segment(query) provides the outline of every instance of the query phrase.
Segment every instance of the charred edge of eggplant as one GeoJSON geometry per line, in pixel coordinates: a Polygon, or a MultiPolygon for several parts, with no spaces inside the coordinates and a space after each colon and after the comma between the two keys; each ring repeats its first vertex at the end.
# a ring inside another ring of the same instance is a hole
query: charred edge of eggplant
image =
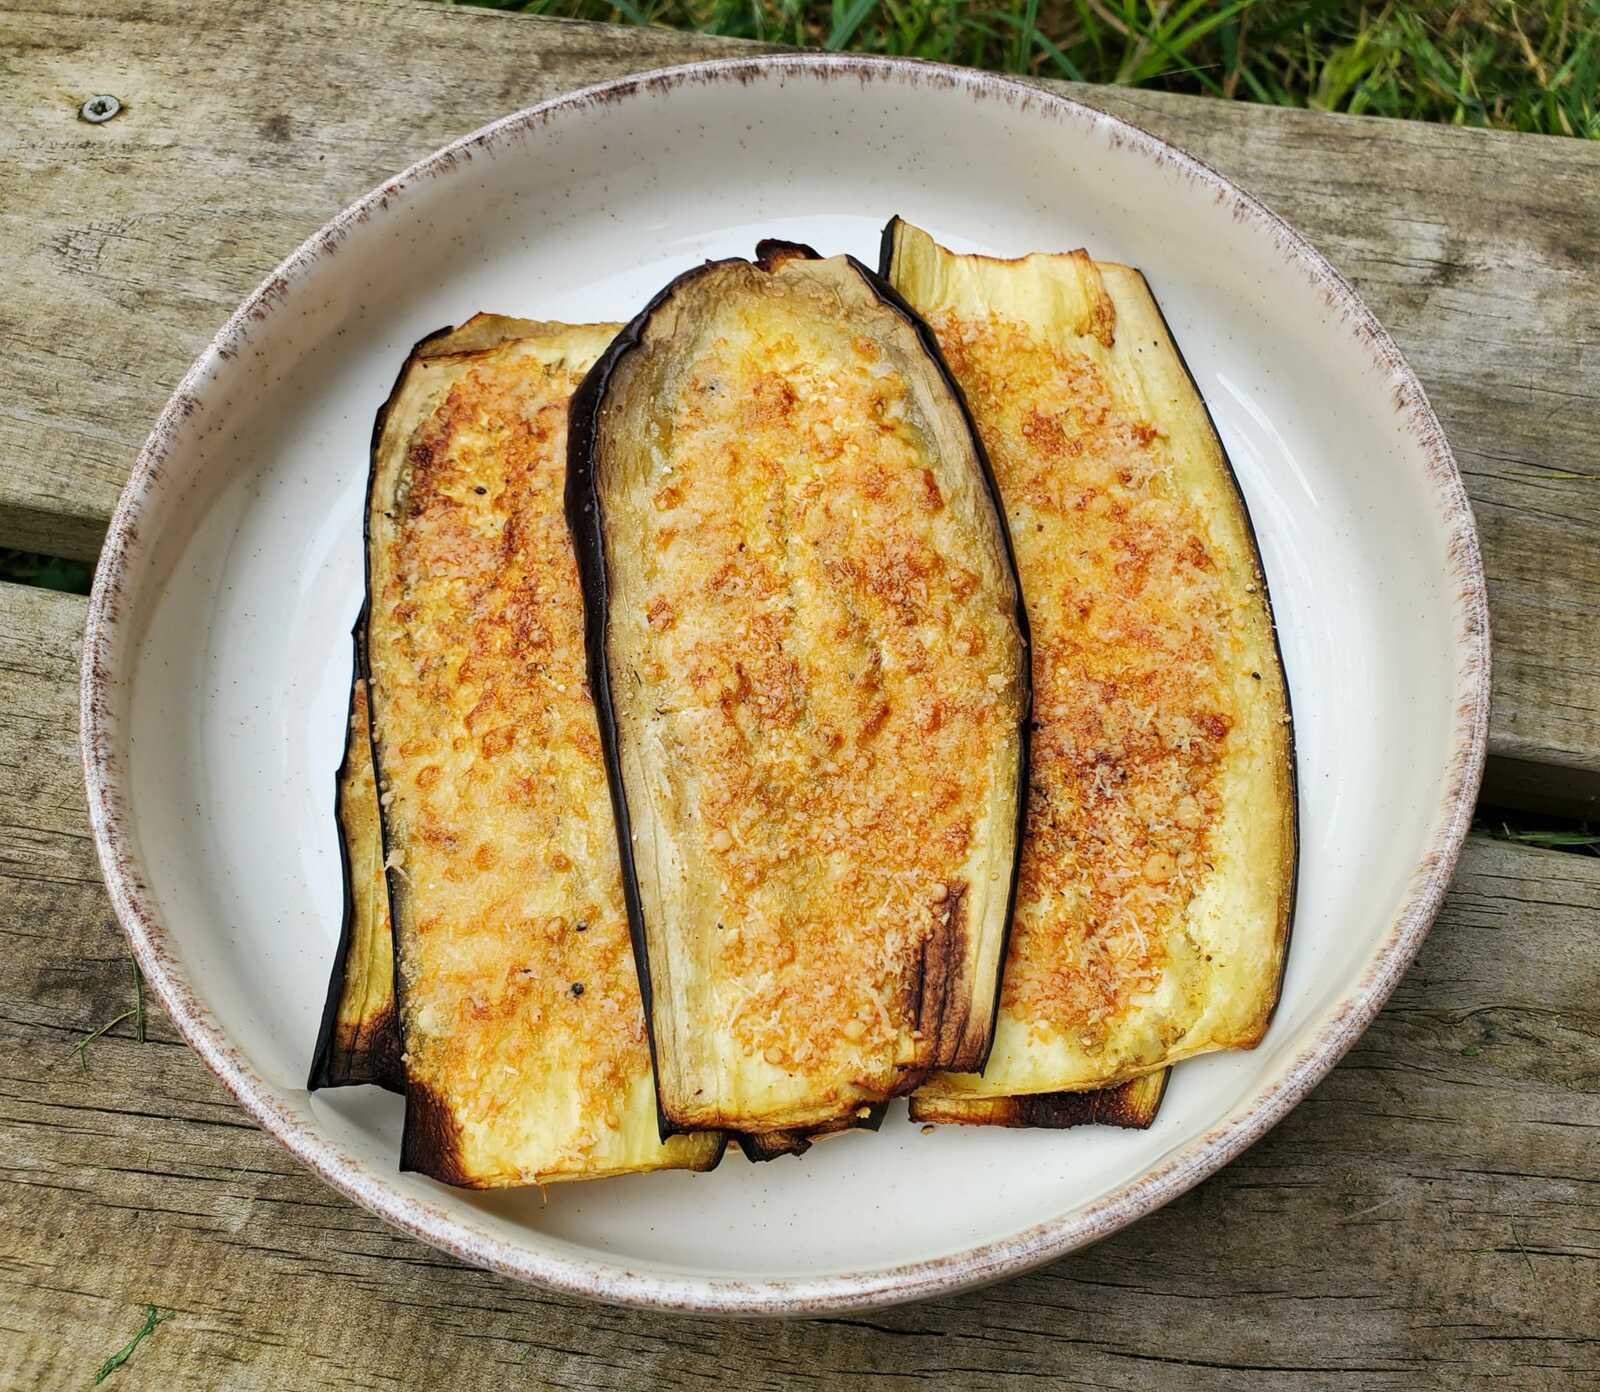
{"type": "MultiPolygon", "coordinates": [[[[893,286],[888,274],[892,268],[893,229],[900,219],[892,217],[880,237],[880,272],[874,272],[852,257],[846,257],[882,302],[900,314],[912,328],[953,395],[970,434],[1003,543],[1004,556],[1016,590],[1014,617],[1023,650],[1022,697],[1019,725],[1020,764],[1015,829],[1015,845],[991,1016],[982,1051],[942,1066],[948,1071],[982,1072],[992,1051],[1000,1004],[1000,985],[1008,952],[1020,882],[1020,869],[1029,802],[1033,700],[1032,640],[1022,583],[1005,505],[994,470],[964,391],[950,368],[931,326],[893,286]]],[[[941,1018],[940,1035],[945,1034],[941,1018]]]]}
{"type": "MultiPolygon", "coordinates": [[[[907,984],[905,999],[907,1013],[921,1025],[926,1016],[938,1020],[939,1026],[934,1043],[936,1049],[948,1030],[959,1038],[970,1019],[969,993],[961,993],[959,1019],[952,1021],[946,1019],[952,996],[951,965],[965,958],[969,924],[966,910],[969,887],[965,882],[952,883],[944,907],[945,911],[922,942],[915,975],[907,984]],[[929,992],[929,983],[934,983],[934,993],[929,992]]],[[[919,1069],[913,1082],[911,1072],[903,1076],[898,1090],[905,1093],[920,1085],[928,1069],[919,1069]]]]}
{"type": "Polygon", "coordinates": [[[950,1099],[949,1111],[940,1116],[937,1106],[919,1110],[914,1103],[910,1118],[914,1123],[1060,1130],[1089,1125],[1113,1126],[1123,1129],[1148,1129],[1154,1122],[1166,1090],[1171,1069],[1161,1069],[1156,1098],[1145,1108],[1137,1107],[1130,1101],[1130,1092],[1145,1079],[1112,1087],[1085,1091],[1026,1094],[988,1100],[976,1106],[966,1115],[961,1115],[960,1099],[950,1099]]]}
{"type": "MultiPolygon", "coordinates": [[[[350,955],[355,945],[356,886],[344,824],[344,792],[349,764],[350,740],[348,730],[345,751],[335,777],[334,815],[338,836],[344,899],[342,922],[308,1088],[375,1085],[396,1093],[404,1093],[405,1081],[392,988],[390,1006],[357,1021],[353,1029],[341,1026],[338,1020],[348,976],[350,955]]],[[[352,630],[353,658],[351,716],[353,721],[354,689],[364,682],[370,699],[370,680],[366,660],[366,630],[367,606],[364,602],[352,630]]],[[[372,734],[369,708],[362,726],[371,759],[372,734]]],[[[393,935],[391,923],[391,964],[393,952],[393,935]]]]}
{"type": "Polygon", "coordinates": [[[486,1187],[466,1171],[461,1162],[461,1134],[459,1125],[446,1103],[426,1084],[410,1081],[405,1089],[406,1104],[399,1170],[424,1174],[441,1182],[464,1188],[481,1188],[486,1187]]]}
{"type": "Polygon", "coordinates": [[[364,493],[361,534],[362,544],[363,603],[353,636],[357,636],[356,647],[357,675],[367,682],[369,747],[379,811],[379,839],[384,852],[385,890],[388,901],[392,946],[394,1024],[387,1047],[393,1052],[393,1067],[383,1084],[407,1095],[409,1115],[409,1091],[404,1069],[405,1033],[400,961],[401,948],[396,900],[401,883],[390,863],[390,837],[383,801],[383,769],[376,730],[378,695],[372,678],[367,630],[373,606],[371,521],[373,498],[377,482],[379,449],[391,410],[426,345],[454,332],[454,325],[434,330],[416,341],[400,368],[386,398],[377,411],[369,443],[367,486],[364,493]]]}
{"type": "Polygon", "coordinates": [[[1146,1109],[1133,1104],[1129,1094],[1144,1080],[1085,1093],[1051,1093],[1019,1096],[1009,1099],[1016,1120],[1000,1123],[1005,1125],[1041,1129],[1063,1129],[1084,1124],[1143,1130],[1153,1124],[1165,1094],[1171,1069],[1162,1069],[1160,1075],[1157,1095],[1146,1109]]]}
{"type": "Polygon", "coordinates": [[[809,245],[776,238],[763,238],[758,241],[755,250],[754,263],[761,269],[770,273],[789,260],[822,260],[819,253],[809,245]]]}
{"type": "MultiPolygon", "coordinates": [[[[345,779],[349,764],[351,711],[347,702],[345,717],[345,741],[341,760],[334,776],[334,822],[339,851],[344,899],[340,931],[331,969],[327,994],[306,1085],[309,1091],[368,1081],[356,1076],[346,1044],[338,1038],[337,1021],[347,976],[348,957],[354,933],[355,910],[353,872],[342,820],[345,779]]],[[[365,600],[351,629],[352,669],[351,691],[363,675],[363,639],[367,606],[365,600]]]]}
{"type": "Polygon", "coordinates": [[[766,1133],[733,1132],[733,1138],[746,1160],[752,1163],[767,1163],[785,1156],[801,1157],[810,1149],[814,1139],[831,1131],[825,1128],[812,1131],[778,1131],[766,1133]]]}
{"type": "MultiPolygon", "coordinates": [[[[391,990],[389,1006],[372,1017],[357,1035],[356,1052],[350,1065],[351,1081],[364,1081],[403,1096],[406,1084],[399,1026],[397,959],[398,944],[385,869],[385,898],[389,913],[391,990]]],[[[365,735],[374,779],[374,796],[377,801],[380,845],[382,841],[382,802],[378,800],[376,755],[372,716],[372,692],[367,627],[371,603],[364,599],[353,633],[355,664],[353,680],[364,683],[366,695],[365,735]]],[[[340,836],[347,876],[351,875],[341,821],[340,836]]],[[[347,877],[346,892],[352,896],[354,887],[347,877]]],[[[353,897],[346,902],[353,911],[353,897]]]]}
{"type": "Polygon", "coordinates": [[[862,1129],[876,1132],[880,1129],[888,1107],[887,1101],[868,1106],[866,1116],[854,1115],[813,1128],[757,1133],[733,1133],[733,1137],[746,1159],[752,1163],[765,1163],[784,1156],[800,1156],[805,1154],[817,1139],[851,1130],[862,1129]]]}
{"type": "Polygon", "coordinates": [[[392,1004],[373,1018],[370,1035],[365,1047],[366,1068],[372,1083],[394,1093],[404,1095],[406,1082],[399,1028],[399,1011],[392,1004]]]}
{"type": "Polygon", "coordinates": [[[671,1121],[661,1103],[652,982],[633,845],[632,825],[623,780],[617,723],[606,654],[610,589],[595,463],[602,406],[613,374],[623,359],[640,344],[644,330],[657,310],[686,284],[720,266],[743,262],[738,257],[707,261],[672,279],[627,323],[581,381],[569,404],[568,459],[563,505],[577,563],[583,605],[586,668],[605,765],[621,866],[625,904],[645,1023],[655,1089],[659,1138],[664,1142],[674,1134],[688,1134],[696,1128],[671,1121]]]}
{"type": "Polygon", "coordinates": [[[1141,1085],[1149,1081],[1148,1077],[1114,1090],[1115,1098],[1107,1094],[1101,1117],[1096,1118],[1103,1124],[1115,1125],[1126,1129],[1147,1129],[1153,1125],[1162,1105],[1171,1080],[1172,1069],[1168,1067],[1160,1070],[1155,1082],[1156,1092],[1145,1110],[1141,1111],[1128,1104],[1130,1093],[1141,1085]]]}
{"type": "Polygon", "coordinates": [[[885,282],[891,282],[894,254],[894,232],[903,220],[897,213],[889,219],[880,233],[877,273],[885,282]]]}
{"type": "Polygon", "coordinates": [[[1266,580],[1255,524],[1230,457],[1204,395],[1146,275],[1136,268],[1179,364],[1199,400],[1218,447],[1243,520],[1258,588],[1266,609],[1273,646],[1282,683],[1286,719],[1291,841],[1288,903],[1285,910],[1278,973],[1272,1003],[1255,1038],[1246,1047],[1254,1047],[1266,1035],[1280,1003],[1297,908],[1301,834],[1297,753],[1291,689],[1270,589],[1266,580]]]}
{"type": "Polygon", "coordinates": [[[349,1050],[349,1061],[344,1082],[351,1084],[370,1084],[399,1095],[405,1093],[405,1077],[398,1032],[397,1013],[392,1004],[362,1021],[353,1033],[340,1038],[340,1044],[349,1050]]]}

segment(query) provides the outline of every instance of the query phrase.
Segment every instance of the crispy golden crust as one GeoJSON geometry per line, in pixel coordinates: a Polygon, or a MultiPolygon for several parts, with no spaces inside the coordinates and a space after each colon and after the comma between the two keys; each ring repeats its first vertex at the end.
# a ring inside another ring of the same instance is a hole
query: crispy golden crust
{"type": "Polygon", "coordinates": [[[1291,909],[1295,858],[1293,775],[1287,698],[1249,521],[1210,422],[1139,273],[1072,254],[1002,262],[951,255],[915,229],[895,224],[891,280],[930,321],[980,426],[1008,512],[1034,638],[1035,722],[1031,792],[1018,902],[994,1052],[982,1077],[944,1074],[928,1081],[924,1095],[972,1097],[1099,1088],[1195,1053],[1257,1042],[1276,998],[1291,909]]]}
{"type": "Polygon", "coordinates": [[[718,1136],[658,1137],[642,1011],[623,906],[606,784],[584,671],[581,598],[562,511],[567,405],[574,387],[612,334],[611,326],[516,325],[502,333],[480,320],[418,353],[392,400],[379,434],[369,508],[370,652],[374,735],[382,788],[383,827],[396,931],[408,1101],[403,1163],[448,1182],[479,1187],[585,1178],[665,1166],[706,1167],[721,1152],[718,1136]]]}
{"type": "Polygon", "coordinates": [[[1167,944],[1204,870],[1219,803],[1216,778],[1233,721],[1218,658],[1227,636],[1227,578],[1212,559],[1201,517],[1152,487],[1166,460],[1158,431],[1121,400],[1092,360],[1062,352],[1012,321],[942,315],[932,323],[989,439],[1008,506],[1020,523],[1016,545],[1036,628],[1034,770],[1018,910],[1028,929],[1016,935],[1005,981],[1002,1004],[1023,1022],[1044,1021],[1103,1039],[1133,998],[1149,990],[1167,963],[1167,944]]]}
{"type": "Polygon", "coordinates": [[[960,403],[907,317],[881,301],[852,264],[789,258],[715,265],[684,281],[648,316],[636,347],[610,370],[597,416],[595,487],[604,504],[609,678],[656,1002],[653,1011],[662,1110],[672,1124],[765,1131],[818,1126],[902,1089],[939,1061],[983,1057],[1012,882],[1027,683],[1016,590],[999,515],[960,403]]]}

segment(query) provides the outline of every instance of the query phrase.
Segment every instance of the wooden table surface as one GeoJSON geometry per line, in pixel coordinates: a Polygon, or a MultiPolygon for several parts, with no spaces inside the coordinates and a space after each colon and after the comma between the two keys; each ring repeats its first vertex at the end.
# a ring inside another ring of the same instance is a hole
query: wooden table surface
{"type": "MultiPolygon", "coordinates": [[[[116,1388],[503,1387],[843,1386],[880,1377],[941,1388],[1066,1386],[1109,1389],[1600,1388],[1600,860],[1472,836],[1438,926],[1386,1010],[1330,1078],[1259,1146],[1183,1199],[1093,1249],[995,1289],[865,1317],[768,1324],[658,1317],[586,1306],[464,1267],[396,1233],[324,1188],[255,1127],[156,1012],[141,1045],[126,1022],[92,1047],[83,1073],[71,1045],[127,1006],[130,973],[88,837],[76,741],[76,670],[83,599],[3,585],[0,622],[0,1172],[0,1388],[82,1388],[140,1324],[147,1302],[174,1311],[108,1384],[116,1388]]],[[[741,50],[718,40],[381,1],[0,3],[0,544],[90,558],[143,436],[192,357],[262,275],[339,207],[432,148],[504,112],[615,74],[741,50]],[[104,126],[78,121],[79,104],[108,91],[126,110],[104,126]]],[[[1593,811],[1600,793],[1600,145],[1095,88],[1071,90],[1194,151],[1286,215],[1352,279],[1410,356],[1450,433],[1483,534],[1497,648],[1488,796],[1532,810],[1593,811]]]]}

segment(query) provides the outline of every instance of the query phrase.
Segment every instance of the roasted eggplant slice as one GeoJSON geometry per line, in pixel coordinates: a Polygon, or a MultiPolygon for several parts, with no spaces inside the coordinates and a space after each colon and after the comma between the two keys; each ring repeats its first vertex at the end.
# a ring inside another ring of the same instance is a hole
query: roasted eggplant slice
{"type": "Polygon", "coordinates": [[[884,233],[884,271],[932,326],[977,420],[1004,496],[1033,630],[1036,696],[1030,797],[1020,890],[994,1047],[983,1073],[956,1070],[930,1078],[916,1097],[919,1114],[976,1098],[1005,1099],[995,1119],[1023,1125],[1034,1096],[1109,1087],[1204,1051],[1252,1046],[1261,1039],[1277,999],[1292,914],[1296,872],[1296,798],[1289,701],[1250,518],[1210,418],[1143,277],[1130,267],[1092,262],[1084,252],[1003,261],[951,253],[898,219],[884,233]]]}
{"type": "Polygon", "coordinates": [[[1051,1092],[1000,1097],[944,1096],[914,1094],[910,1102],[910,1120],[915,1123],[994,1125],[1016,1128],[1062,1129],[1084,1125],[1109,1125],[1127,1129],[1146,1129],[1153,1123],[1165,1092],[1171,1069],[1161,1069],[1113,1087],[1084,1091],[1051,1092]]]}
{"type": "Polygon", "coordinates": [[[414,352],[376,426],[367,518],[369,694],[390,903],[398,951],[397,982],[407,1098],[401,1165],[454,1184],[478,1188],[590,1178],[665,1167],[710,1168],[722,1154],[719,1134],[659,1137],[645,1026],[632,956],[594,710],[585,689],[581,596],[562,508],[568,406],[572,390],[615,333],[614,326],[547,325],[480,317],[455,332],[424,341],[414,352]]]}
{"type": "Polygon", "coordinates": [[[336,778],[335,807],[345,894],[343,923],[309,1081],[310,1089],[371,1083],[396,1092],[403,1091],[404,1081],[394,999],[393,945],[377,797],[373,771],[364,654],[365,610],[353,631],[354,659],[345,751],[336,778]]]}
{"type": "Polygon", "coordinates": [[[1026,626],[1004,523],[981,445],[925,327],[865,266],[767,242],[755,261],[713,262],[674,281],[620,334],[574,398],[567,504],[584,583],[591,675],[613,791],[628,904],[653,1044],[663,1133],[714,1126],[754,1133],[823,1129],[912,1086],[929,1068],[979,1068],[988,1050],[1020,841],[1030,692],[1026,626]]]}

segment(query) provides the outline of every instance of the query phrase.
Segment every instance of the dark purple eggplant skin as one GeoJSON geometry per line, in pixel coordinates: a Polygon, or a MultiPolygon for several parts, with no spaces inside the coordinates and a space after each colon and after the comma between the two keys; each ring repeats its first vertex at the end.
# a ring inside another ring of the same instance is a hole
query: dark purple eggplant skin
{"type": "MultiPolygon", "coordinates": [[[[1148,278],[1141,269],[1139,273],[1181,366],[1201,404],[1218,445],[1230,482],[1239,501],[1256,567],[1263,577],[1262,594],[1267,609],[1275,653],[1284,676],[1285,711],[1288,715],[1289,772],[1294,848],[1294,860],[1288,916],[1288,926],[1275,997],[1264,1028],[1269,1028],[1281,1000],[1283,979],[1292,943],[1298,896],[1298,878],[1301,838],[1298,761],[1293,718],[1292,688],[1270,590],[1265,584],[1258,535],[1235,470],[1207,401],[1176,337],[1148,278]]],[[[896,214],[886,223],[880,236],[878,274],[887,283],[891,279],[895,228],[903,220],[896,214]]]]}
{"type": "Polygon", "coordinates": [[[898,214],[892,216],[885,225],[880,235],[877,273],[885,283],[889,283],[893,266],[893,238],[895,227],[903,221],[898,214]]]}
{"type": "MultiPolygon", "coordinates": [[[[600,419],[610,381],[620,362],[639,345],[649,320],[680,287],[714,267],[741,260],[725,258],[704,263],[670,280],[622,330],[587,375],[569,405],[568,468],[563,501],[577,561],[585,614],[586,661],[612,803],[624,884],[624,894],[654,1073],[658,1076],[652,986],[630,817],[623,780],[616,715],[606,655],[610,588],[605,552],[602,499],[599,495],[596,464],[600,419]]],[[[850,255],[844,258],[881,303],[905,319],[953,395],[970,435],[997,519],[1006,562],[1016,582],[1018,599],[1013,614],[1024,652],[1023,694],[1016,827],[1017,855],[1013,863],[1007,902],[1005,937],[998,959],[1004,964],[1019,887],[1022,843],[1028,802],[1033,700],[1031,632],[1011,535],[994,472],[965,397],[943,355],[933,331],[887,280],[850,255]]],[[[768,271],[785,258],[823,259],[808,245],[775,239],[759,240],[754,261],[768,271]]],[[[658,1088],[657,1109],[660,1138],[693,1129],[673,1123],[662,1108],[658,1088]]],[[[997,988],[989,1024],[989,1040],[979,1067],[988,1061],[1001,997],[997,988]]],[[[771,1159],[774,1155],[751,1155],[751,1159],[771,1159]]],[[[751,1149],[764,1150],[757,1137],[751,1149]]]]}

